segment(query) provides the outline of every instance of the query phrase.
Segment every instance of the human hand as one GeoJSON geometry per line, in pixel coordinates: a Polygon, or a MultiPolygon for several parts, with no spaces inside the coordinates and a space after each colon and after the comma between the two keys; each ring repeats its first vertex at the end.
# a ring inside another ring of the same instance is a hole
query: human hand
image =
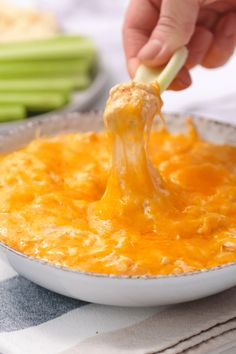
{"type": "Polygon", "coordinates": [[[185,45],[188,47],[189,51],[187,62],[171,85],[170,89],[181,90],[191,85],[191,77],[188,70],[199,64],[207,68],[214,68],[225,64],[234,51],[236,43],[236,0],[131,0],[126,15],[123,30],[124,47],[126,56],[129,73],[133,78],[140,63],[155,67],[165,64],[176,50],[185,45]]]}

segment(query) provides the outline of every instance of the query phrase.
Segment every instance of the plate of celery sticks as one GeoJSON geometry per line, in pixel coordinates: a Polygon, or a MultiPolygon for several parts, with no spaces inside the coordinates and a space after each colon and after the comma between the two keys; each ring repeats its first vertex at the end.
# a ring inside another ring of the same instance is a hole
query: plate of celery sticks
{"type": "Polygon", "coordinates": [[[86,109],[92,101],[94,101],[102,91],[106,82],[106,75],[99,64],[96,48],[92,40],[88,38],[77,35],[58,35],[51,38],[25,41],[4,43],[0,44],[0,123],[9,123],[21,121],[27,118],[47,116],[56,112],[54,111],[77,111],[86,109]]]}

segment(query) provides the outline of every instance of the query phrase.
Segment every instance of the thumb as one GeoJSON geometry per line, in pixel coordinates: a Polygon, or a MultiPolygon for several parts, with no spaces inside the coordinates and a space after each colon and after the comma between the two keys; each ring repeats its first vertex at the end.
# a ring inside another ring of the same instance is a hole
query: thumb
{"type": "Polygon", "coordinates": [[[165,64],[176,50],[189,42],[195,28],[199,10],[199,0],[183,0],[179,1],[175,0],[163,0],[161,5],[160,16],[157,24],[153,31],[149,40],[146,44],[140,51],[138,55],[139,60],[144,63],[151,66],[157,66],[165,64]]]}

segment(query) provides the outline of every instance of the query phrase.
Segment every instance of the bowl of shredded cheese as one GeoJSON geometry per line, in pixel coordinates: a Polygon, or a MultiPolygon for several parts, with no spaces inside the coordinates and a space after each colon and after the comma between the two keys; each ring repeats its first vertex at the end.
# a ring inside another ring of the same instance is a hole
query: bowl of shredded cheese
{"type": "Polygon", "coordinates": [[[60,27],[56,18],[52,13],[45,11],[33,8],[23,7],[18,7],[14,4],[8,1],[1,1],[0,4],[1,8],[0,21],[0,43],[7,42],[16,41],[37,39],[48,38],[54,36],[60,32],[60,27]]]}

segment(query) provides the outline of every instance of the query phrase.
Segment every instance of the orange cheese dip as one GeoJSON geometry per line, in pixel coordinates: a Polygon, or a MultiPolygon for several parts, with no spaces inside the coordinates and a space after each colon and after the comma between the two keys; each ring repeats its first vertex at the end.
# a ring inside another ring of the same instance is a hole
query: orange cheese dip
{"type": "Polygon", "coordinates": [[[93,133],[71,133],[48,138],[39,138],[20,150],[2,157],[0,161],[0,239],[13,248],[28,255],[60,265],[80,270],[105,274],[128,275],[154,275],[180,273],[208,268],[236,260],[236,147],[224,145],[216,145],[202,140],[190,123],[186,134],[170,134],[164,126],[150,132],[152,122],[155,115],[160,112],[161,104],[158,88],[154,85],[131,83],[113,88],[104,115],[107,132],[93,133]]]}

